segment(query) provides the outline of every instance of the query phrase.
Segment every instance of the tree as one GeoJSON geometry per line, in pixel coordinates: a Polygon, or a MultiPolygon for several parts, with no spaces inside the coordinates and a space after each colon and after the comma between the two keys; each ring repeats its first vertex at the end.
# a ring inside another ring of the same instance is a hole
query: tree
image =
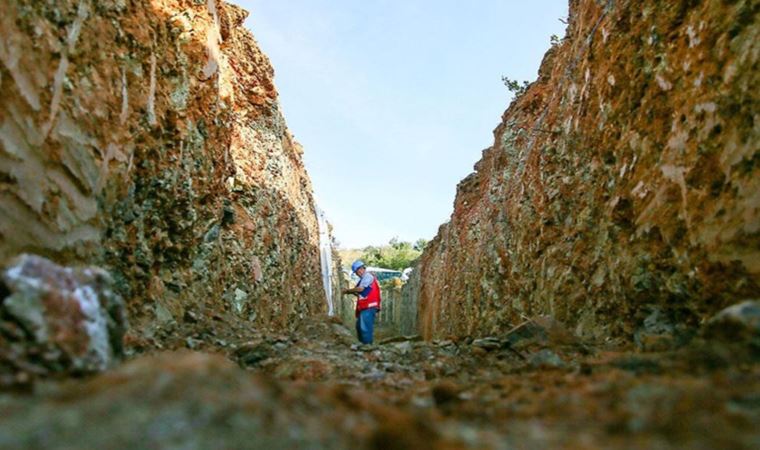
{"type": "Polygon", "coordinates": [[[414,245],[410,242],[402,241],[395,237],[389,241],[388,245],[379,247],[372,246],[366,247],[363,251],[361,258],[368,266],[375,266],[399,271],[410,266],[420,255],[422,250],[417,246],[422,240],[418,240],[414,245]]]}

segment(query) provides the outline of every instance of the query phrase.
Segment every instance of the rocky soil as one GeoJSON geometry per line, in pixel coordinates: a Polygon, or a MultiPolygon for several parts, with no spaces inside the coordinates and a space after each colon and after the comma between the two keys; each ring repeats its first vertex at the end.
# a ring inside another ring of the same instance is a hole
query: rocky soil
{"type": "Polygon", "coordinates": [[[21,252],[41,255],[67,266],[96,265],[112,274],[115,289],[126,300],[132,331],[153,339],[188,314],[229,314],[248,324],[287,328],[295,318],[327,311],[320,275],[319,236],[310,180],[303,166],[301,146],[294,140],[280,112],[271,64],[243,23],[248,13],[220,0],[66,0],[51,2],[8,0],[0,4],[0,268],[21,252]],[[298,261],[299,271],[284,270],[298,261]]]}
{"type": "Polygon", "coordinates": [[[495,132],[494,144],[484,152],[473,173],[459,184],[453,215],[426,250],[421,262],[420,319],[425,337],[504,331],[527,315],[550,314],[588,337],[626,336],[631,339],[659,316],[684,328],[695,327],[722,308],[760,294],[760,74],[760,4],[755,0],[598,1],[572,0],[567,35],[546,54],[536,82],[508,108],[495,132]]]}
{"type": "Polygon", "coordinates": [[[490,449],[599,448],[705,449],[724,448],[756,448],[760,442],[760,340],[760,304],[754,304],[741,314],[719,318],[689,345],[673,351],[642,353],[613,341],[603,343],[583,341],[551,318],[535,318],[500,336],[424,342],[418,337],[389,336],[372,346],[360,346],[339,319],[306,320],[293,334],[252,334],[244,330],[217,332],[217,339],[204,339],[203,352],[179,349],[194,346],[193,341],[178,339],[163,352],[133,356],[121,367],[90,379],[40,383],[31,395],[0,397],[0,448],[367,448],[371,449],[482,448],[490,449]]]}

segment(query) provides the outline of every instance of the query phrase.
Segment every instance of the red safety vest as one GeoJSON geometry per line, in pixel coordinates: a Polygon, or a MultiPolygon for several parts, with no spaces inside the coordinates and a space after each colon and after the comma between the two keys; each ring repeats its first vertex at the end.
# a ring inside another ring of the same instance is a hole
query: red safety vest
{"type": "Polygon", "coordinates": [[[363,298],[359,297],[356,307],[356,311],[357,315],[361,311],[372,308],[376,308],[380,309],[381,302],[381,298],[380,287],[376,276],[373,275],[374,280],[370,286],[370,290],[367,296],[363,298]]]}

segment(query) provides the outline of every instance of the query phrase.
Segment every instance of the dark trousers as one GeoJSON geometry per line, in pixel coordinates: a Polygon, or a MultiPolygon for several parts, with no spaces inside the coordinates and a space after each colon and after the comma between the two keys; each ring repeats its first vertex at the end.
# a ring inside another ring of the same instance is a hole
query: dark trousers
{"type": "Polygon", "coordinates": [[[360,312],[356,322],[356,327],[358,338],[362,344],[373,344],[373,334],[375,317],[378,310],[377,308],[370,308],[360,312]]]}

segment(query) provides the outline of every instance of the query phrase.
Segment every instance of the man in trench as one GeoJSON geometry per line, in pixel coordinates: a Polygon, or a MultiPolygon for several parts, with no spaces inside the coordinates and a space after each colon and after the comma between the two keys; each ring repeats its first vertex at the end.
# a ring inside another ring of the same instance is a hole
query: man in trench
{"type": "Polygon", "coordinates": [[[356,327],[358,338],[362,344],[373,344],[374,319],[377,313],[380,309],[381,297],[379,284],[376,277],[367,271],[365,265],[362,261],[358,260],[352,264],[352,271],[359,277],[359,281],[354,288],[345,289],[341,292],[344,294],[352,294],[358,297],[355,311],[356,319],[356,327]]]}

